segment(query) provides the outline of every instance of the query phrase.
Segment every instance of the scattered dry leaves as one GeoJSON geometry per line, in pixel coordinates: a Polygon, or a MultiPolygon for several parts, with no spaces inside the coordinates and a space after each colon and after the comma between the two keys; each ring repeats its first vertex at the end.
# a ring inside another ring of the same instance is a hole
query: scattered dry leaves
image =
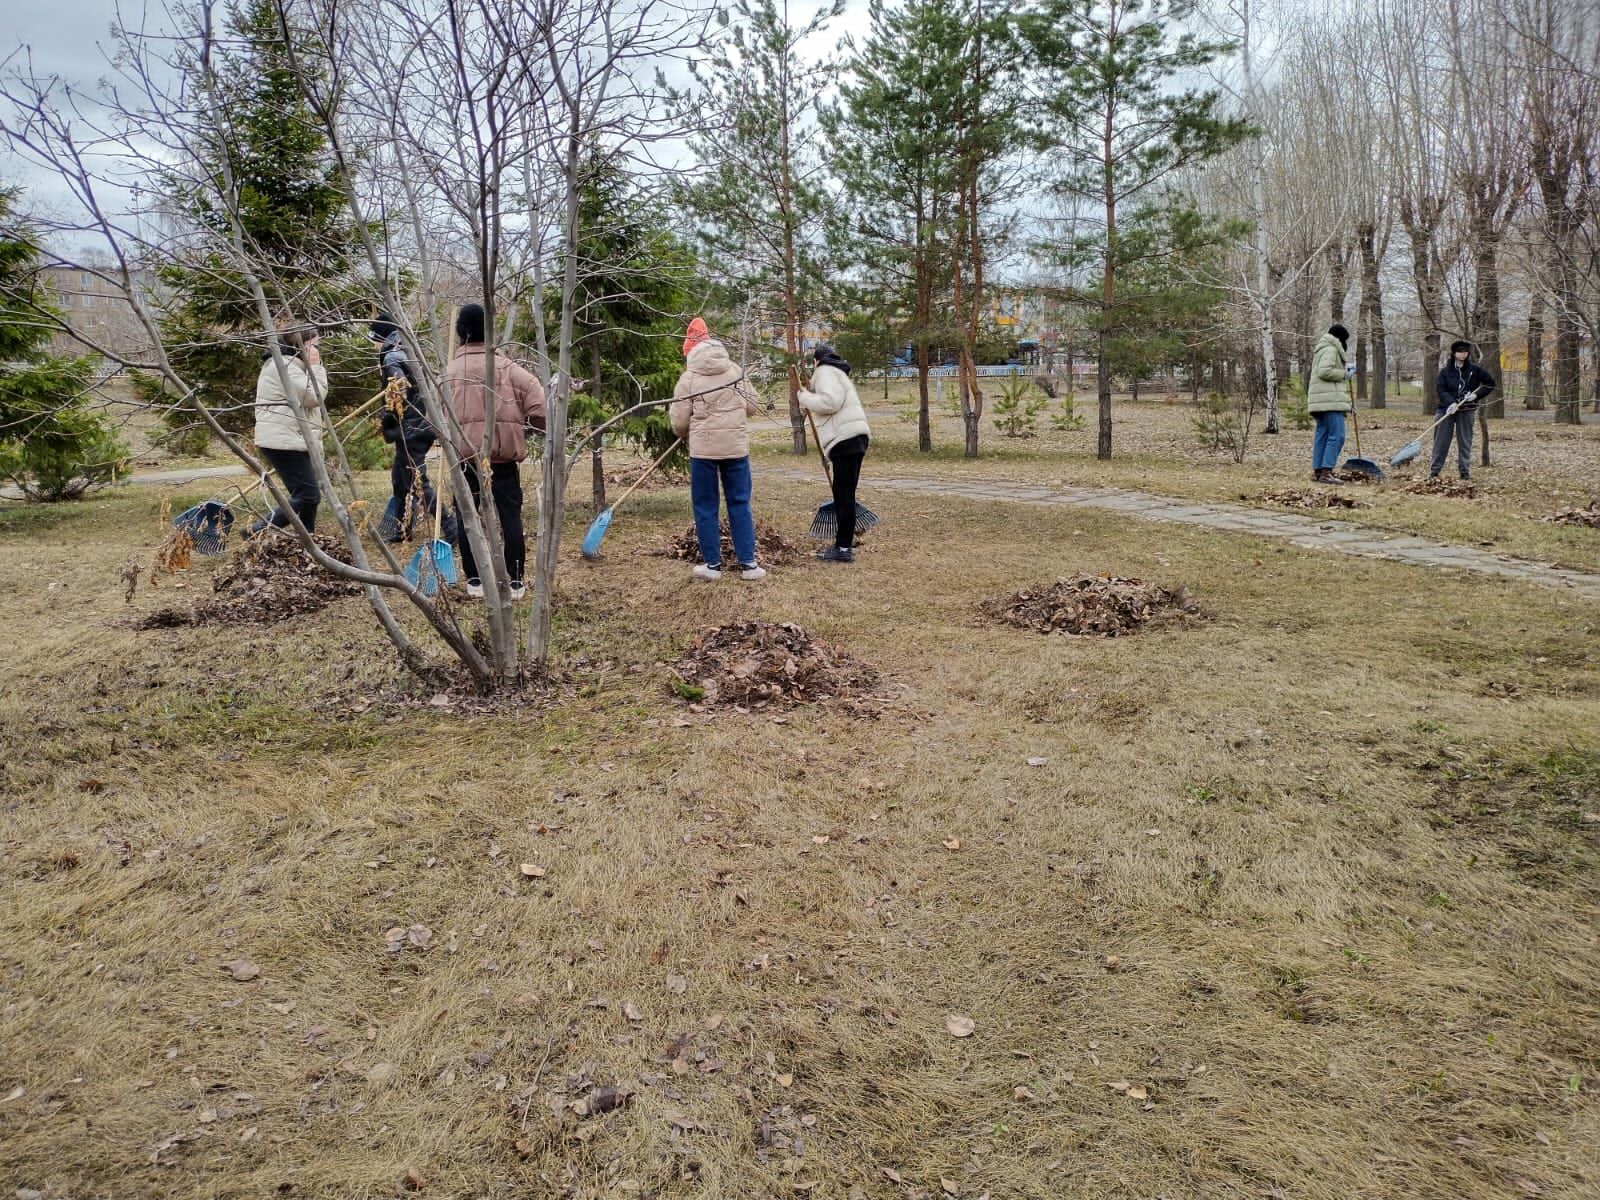
{"type": "Polygon", "coordinates": [[[1253,502],[1308,509],[1339,508],[1352,509],[1370,507],[1366,503],[1348,495],[1337,492],[1314,489],[1279,489],[1264,491],[1254,495],[1241,494],[1240,499],[1253,502]]]}
{"type": "Polygon", "coordinates": [[[1477,485],[1469,480],[1447,479],[1440,477],[1434,477],[1414,480],[1404,484],[1402,490],[1415,494],[1440,495],[1457,498],[1477,499],[1479,492],[1477,485]]]}
{"type": "Polygon", "coordinates": [[[1600,528],[1600,499],[1594,499],[1587,508],[1571,507],[1562,509],[1548,517],[1543,518],[1544,522],[1595,528],[1600,528]]]}
{"type": "MultiPolygon", "coordinates": [[[[360,585],[331,575],[313,561],[293,540],[281,536],[262,535],[248,541],[225,570],[211,580],[215,596],[184,609],[176,607],[161,608],[137,622],[140,629],[169,628],[203,624],[274,623],[319,610],[335,600],[360,593],[360,585]]],[[[349,550],[332,538],[318,537],[318,544],[329,556],[349,563],[349,550]]]]}

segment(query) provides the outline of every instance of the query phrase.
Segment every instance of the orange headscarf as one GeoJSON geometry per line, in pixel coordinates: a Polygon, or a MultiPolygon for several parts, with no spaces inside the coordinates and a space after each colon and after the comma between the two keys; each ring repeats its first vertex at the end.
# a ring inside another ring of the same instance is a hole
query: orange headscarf
{"type": "Polygon", "coordinates": [[[686,358],[694,348],[710,339],[709,329],[701,317],[696,316],[689,323],[683,345],[683,353],[686,358]]]}

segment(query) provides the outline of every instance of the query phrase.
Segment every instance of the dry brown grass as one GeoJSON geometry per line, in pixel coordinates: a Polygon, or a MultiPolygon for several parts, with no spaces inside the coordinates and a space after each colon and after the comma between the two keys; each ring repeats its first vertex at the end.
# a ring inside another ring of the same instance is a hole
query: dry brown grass
{"type": "MultiPolygon", "coordinates": [[[[407,707],[359,598],[282,627],[135,633],[118,577],[132,544],[153,545],[155,496],[123,495],[66,511],[0,519],[0,615],[13,646],[1,711],[0,1100],[0,1177],[48,1195],[377,1197],[404,1194],[408,1171],[424,1196],[909,1196],[1016,1197],[1591,1197],[1600,1189],[1596,812],[1600,809],[1592,610],[1560,594],[1079,511],[871,495],[884,522],[853,568],[801,564],[758,584],[691,585],[686,564],[639,554],[685,522],[685,496],[640,494],[592,566],[572,558],[559,637],[572,677],[546,708],[472,718],[407,707]],[[882,670],[902,694],[877,721],[804,706],[786,717],[687,714],[665,687],[670,661],[703,626],[789,619],[882,670]],[[1214,620],[1195,629],[1104,640],[1047,639],[978,622],[976,602],[1043,577],[1085,570],[1186,584],[1214,620]],[[633,1089],[621,1109],[582,1119],[570,1107],[600,1084],[633,1089]],[[430,946],[386,953],[385,930],[429,929],[430,946]],[[952,1012],[977,1022],[970,1039],[945,1032],[952,1012]],[[241,957],[260,968],[248,983],[221,968],[241,957]]],[[[820,490],[757,477],[757,510],[800,540],[820,490]]]]}
{"type": "MultiPolygon", "coordinates": [[[[1275,437],[1252,435],[1245,464],[1198,446],[1191,423],[1196,410],[1186,403],[1117,398],[1114,404],[1114,458],[1105,464],[1095,459],[1093,396],[1079,398],[1078,409],[1088,418],[1084,430],[1061,434],[1041,419],[1039,436],[1027,440],[1000,437],[986,416],[982,435],[983,456],[975,462],[962,459],[960,421],[946,412],[935,418],[933,457],[915,450],[916,424],[903,419],[907,385],[896,383],[886,406],[876,386],[865,393],[873,419],[873,459],[862,487],[867,503],[877,504],[870,488],[872,474],[939,475],[957,479],[983,478],[1055,485],[1127,487],[1191,499],[1237,502],[1242,494],[1308,486],[1312,431],[1287,428],[1275,437]]],[[[1494,466],[1472,469],[1480,494],[1473,501],[1447,495],[1414,495],[1403,485],[1427,473],[1425,460],[1393,472],[1388,487],[1352,486],[1342,488],[1368,506],[1354,513],[1328,512],[1329,518],[1493,549],[1497,552],[1600,572],[1600,541],[1590,529],[1543,522],[1550,513],[1591,500],[1600,456],[1600,425],[1590,413],[1581,427],[1555,426],[1547,413],[1541,418],[1516,417],[1490,422],[1494,466]]],[[[1362,445],[1367,457],[1381,463],[1427,426],[1414,397],[1381,412],[1361,411],[1362,445]]],[[[765,441],[770,452],[788,443],[775,429],[765,441]]],[[[1345,456],[1355,454],[1354,440],[1346,442],[1345,456]]],[[[786,455],[768,461],[789,463],[786,455]]]]}

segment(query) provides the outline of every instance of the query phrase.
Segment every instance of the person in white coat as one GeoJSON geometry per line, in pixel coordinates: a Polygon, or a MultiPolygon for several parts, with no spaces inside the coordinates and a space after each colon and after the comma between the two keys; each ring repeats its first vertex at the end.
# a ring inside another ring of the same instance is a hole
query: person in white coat
{"type": "Polygon", "coordinates": [[[851,367],[831,346],[824,344],[813,349],[815,365],[809,388],[798,391],[799,402],[815,417],[820,445],[832,464],[832,487],[837,519],[836,544],[818,553],[817,558],[833,562],[852,563],[856,520],[856,492],[870,439],[870,430],[860,398],[850,376],[851,367]]]}
{"type": "MultiPolygon", "coordinates": [[[[256,385],[254,441],[264,460],[276,472],[289,496],[290,506],[307,530],[313,532],[320,495],[307,438],[290,403],[290,396],[299,401],[312,437],[320,444],[328,386],[326,368],[321,364],[317,330],[308,328],[278,334],[279,348],[285,364],[282,373],[270,351],[266,353],[256,385]]],[[[288,513],[276,508],[267,520],[254,526],[252,534],[268,526],[283,528],[291,524],[288,513]]]]}

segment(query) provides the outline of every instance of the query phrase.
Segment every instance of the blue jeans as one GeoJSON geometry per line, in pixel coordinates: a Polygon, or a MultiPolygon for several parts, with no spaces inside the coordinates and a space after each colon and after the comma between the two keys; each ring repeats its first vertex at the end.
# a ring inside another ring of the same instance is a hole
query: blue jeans
{"type": "Polygon", "coordinates": [[[747,568],[756,564],[756,535],[750,504],[752,485],[750,462],[748,456],[737,459],[720,460],[691,458],[691,491],[696,535],[703,561],[711,567],[721,567],[721,542],[719,512],[719,485],[726,502],[731,537],[739,564],[747,568]]]}
{"type": "Polygon", "coordinates": [[[1315,428],[1313,447],[1313,470],[1332,469],[1337,466],[1346,435],[1345,413],[1341,412],[1319,412],[1314,414],[1315,428]]]}

